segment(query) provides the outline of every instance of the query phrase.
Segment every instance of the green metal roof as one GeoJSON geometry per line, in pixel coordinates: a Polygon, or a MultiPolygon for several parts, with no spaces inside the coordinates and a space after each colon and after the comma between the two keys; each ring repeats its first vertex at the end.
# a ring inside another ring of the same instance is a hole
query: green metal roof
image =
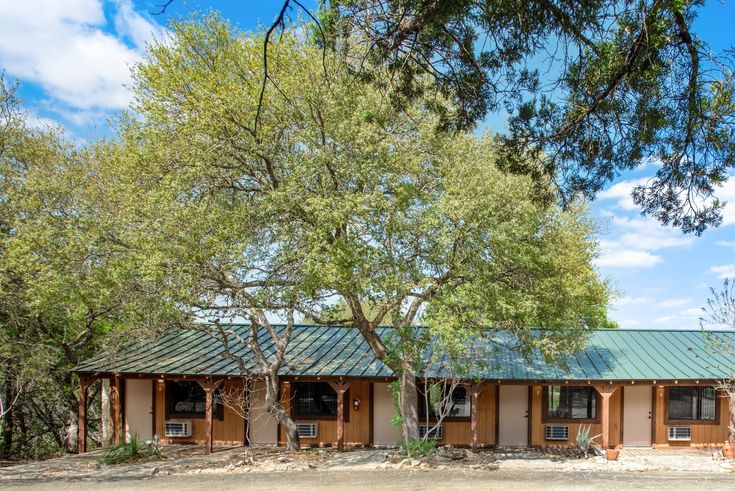
{"type": "MultiPolygon", "coordinates": [[[[735,360],[706,349],[707,343],[701,331],[605,329],[591,332],[585,349],[566,359],[564,363],[546,363],[538,352],[526,358],[513,348],[514,340],[509,334],[500,332],[478,341],[475,352],[478,362],[470,373],[470,377],[491,380],[698,380],[720,379],[735,374],[735,360]]],[[[87,360],[74,368],[74,372],[160,375],[215,376],[240,376],[237,365],[223,356],[223,348],[218,338],[204,330],[171,331],[156,340],[133,344],[114,355],[103,355],[87,360]]],[[[300,325],[295,327],[281,375],[294,376],[393,377],[391,370],[374,357],[368,345],[355,328],[300,325]]],[[[245,358],[249,372],[257,372],[254,357],[244,347],[234,353],[245,358]]],[[[260,333],[264,352],[272,354],[274,348],[266,331],[260,333]]],[[[735,332],[709,332],[718,338],[735,344],[735,332]]],[[[427,367],[429,377],[446,376],[445,369],[440,365],[427,367]]],[[[389,328],[381,328],[381,335],[389,335],[389,328]]],[[[246,332],[248,326],[238,325],[236,329],[246,332]]]]}

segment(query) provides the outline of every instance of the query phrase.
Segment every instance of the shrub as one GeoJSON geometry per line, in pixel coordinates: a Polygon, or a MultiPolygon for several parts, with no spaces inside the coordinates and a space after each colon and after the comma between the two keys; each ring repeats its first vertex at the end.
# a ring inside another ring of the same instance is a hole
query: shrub
{"type": "Polygon", "coordinates": [[[432,450],[436,448],[436,440],[430,439],[417,439],[415,440],[403,440],[401,443],[402,449],[409,457],[414,456],[427,456],[432,450]]]}
{"type": "Polygon", "coordinates": [[[603,435],[602,434],[590,436],[591,425],[580,425],[577,435],[576,440],[578,446],[585,458],[587,458],[590,450],[596,451],[597,445],[594,441],[596,439],[603,435]]]}
{"type": "Polygon", "coordinates": [[[120,443],[110,448],[103,454],[99,460],[102,463],[110,465],[139,462],[145,460],[158,456],[155,446],[151,444],[141,442],[137,435],[133,435],[129,441],[120,443]]]}

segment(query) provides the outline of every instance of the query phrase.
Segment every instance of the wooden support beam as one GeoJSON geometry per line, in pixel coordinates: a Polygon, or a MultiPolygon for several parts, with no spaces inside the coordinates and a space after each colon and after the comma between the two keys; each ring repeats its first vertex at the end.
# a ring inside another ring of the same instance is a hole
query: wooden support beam
{"type": "Polygon", "coordinates": [[[610,417],[610,412],[609,401],[614,392],[618,389],[619,385],[596,385],[595,388],[601,397],[601,424],[603,433],[602,436],[602,449],[609,449],[610,417]]]}
{"type": "Polygon", "coordinates": [[[217,384],[208,379],[197,381],[204,391],[205,393],[205,453],[210,455],[213,451],[213,417],[214,395],[214,391],[217,384]]]}
{"type": "Polygon", "coordinates": [[[88,396],[88,388],[90,381],[88,377],[80,375],[80,392],[78,402],[78,429],[77,427],[78,435],[78,453],[85,453],[87,450],[87,426],[88,420],[87,416],[88,396]]]}
{"type": "Polygon", "coordinates": [[[344,397],[345,393],[349,388],[351,384],[349,382],[341,381],[336,382],[329,382],[330,386],[334,389],[337,394],[337,448],[340,453],[344,450],[344,397]]]}
{"type": "Polygon", "coordinates": [[[464,385],[470,393],[471,397],[471,447],[472,451],[476,451],[478,443],[478,409],[479,395],[484,391],[487,385],[484,381],[479,383],[472,383],[464,385]]]}
{"type": "Polygon", "coordinates": [[[112,441],[113,445],[117,444],[121,442],[123,432],[122,427],[121,390],[121,380],[119,376],[115,376],[110,385],[110,396],[112,408],[112,441]]]}

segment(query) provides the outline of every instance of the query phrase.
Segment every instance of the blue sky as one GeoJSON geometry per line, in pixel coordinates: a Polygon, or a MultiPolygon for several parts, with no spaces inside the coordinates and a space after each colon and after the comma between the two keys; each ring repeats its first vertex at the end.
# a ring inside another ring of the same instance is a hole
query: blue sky
{"type": "MultiPolygon", "coordinates": [[[[223,0],[175,0],[164,16],[152,16],[163,0],[0,0],[0,68],[5,70],[7,78],[20,81],[19,95],[25,100],[33,122],[39,125],[55,124],[62,126],[71,138],[82,141],[109,134],[108,119],[129,103],[131,96],[125,86],[129,81],[129,66],[143,58],[146,43],[165,31],[165,25],[172,17],[185,16],[193,10],[216,9],[242,29],[254,29],[260,24],[270,24],[281,4],[280,0],[227,1],[223,0]]],[[[718,197],[733,203],[726,207],[724,225],[699,237],[685,235],[641,216],[629,197],[632,186],[653,175],[656,169],[652,164],[621,176],[594,201],[592,210],[601,222],[601,253],[598,264],[601,274],[610,280],[619,294],[611,306],[610,316],[626,328],[697,328],[700,309],[707,297],[709,286],[717,287],[725,277],[735,277],[735,178],[718,191],[718,197]]],[[[732,22],[735,17],[734,1],[709,1],[697,21],[697,32],[718,51],[735,45],[732,22]]],[[[491,129],[504,120],[496,115],[484,124],[491,129]]]]}

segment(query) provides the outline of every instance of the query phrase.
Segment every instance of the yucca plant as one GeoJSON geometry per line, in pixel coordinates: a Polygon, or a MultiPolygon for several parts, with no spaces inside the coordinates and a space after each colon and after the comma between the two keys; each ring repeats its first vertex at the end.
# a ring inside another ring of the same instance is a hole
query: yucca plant
{"type": "Polygon", "coordinates": [[[598,451],[599,445],[593,441],[603,435],[599,434],[594,436],[590,436],[591,429],[591,425],[580,425],[577,435],[576,440],[577,444],[585,459],[588,457],[590,450],[598,451]]]}
{"type": "Polygon", "coordinates": [[[157,454],[152,445],[140,441],[137,435],[133,435],[129,441],[120,443],[110,448],[100,457],[99,462],[110,465],[136,462],[147,459],[157,454]]]}

